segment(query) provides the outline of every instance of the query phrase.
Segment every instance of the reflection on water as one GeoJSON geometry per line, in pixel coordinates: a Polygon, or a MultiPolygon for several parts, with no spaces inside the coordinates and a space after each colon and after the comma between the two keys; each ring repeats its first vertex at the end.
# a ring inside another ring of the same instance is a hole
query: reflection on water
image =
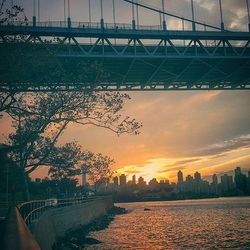
{"type": "Polygon", "coordinates": [[[104,243],[98,245],[88,246],[87,250],[100,249],[105,249],[109,250],[116,249],[154,249],[227,249],[250,249],[250,198],[222,198],[218,199],[213,199],[189,201],[157,202],[131,203],[121,204],[116,205],[124,207],[130,211],[128,214],[118,215],[108,228],[99,232],[94,232],[90,235],[104,243]],[[149,208],[149,211],[144,211],[144,208],[149,208]]]}

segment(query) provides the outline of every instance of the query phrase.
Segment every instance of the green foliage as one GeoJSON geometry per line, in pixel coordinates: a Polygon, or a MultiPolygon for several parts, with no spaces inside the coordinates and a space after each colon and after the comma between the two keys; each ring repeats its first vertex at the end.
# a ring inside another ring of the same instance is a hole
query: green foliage
{"type": "Polygon", "coordinates": [[[55,180],[60,182],[66,179],[72,179],[76,180],[76,176],[81,174],[81,169],[79,168],[79,164],[81,160],[83,157],[83,153],[81,150],[81,146],[76,143],[77,142],[73,142],[71,143],[67,143],[64,145],[60,147],[54,147],[49,157],[50,165],[49,172],[48,172],[52,180],[55,180]]]}
{"type": "MultiPolygon", "coordinates": [[[[138,134],[141,124],[136,121],[127,117],[122,117],[121,113],[125,101],[129,99],[129,95],[114,92],[110,93],[59,93],[37,94],[24,94],[17,97],[17,102],[15,107],[6,111],[13,118],[13,125],[15,132],[9,135],[9,139],[8,143],[19,149],[11,153],[12,159],[29,174],[38,167],[51,164],[51,156],[54,148],[60,136],[69,124],[93,125],[111,130],[119,135],[125,133],[138,134]]],[[[95,156],[101,164],[105,161],[100,157],[95,156]]]]}

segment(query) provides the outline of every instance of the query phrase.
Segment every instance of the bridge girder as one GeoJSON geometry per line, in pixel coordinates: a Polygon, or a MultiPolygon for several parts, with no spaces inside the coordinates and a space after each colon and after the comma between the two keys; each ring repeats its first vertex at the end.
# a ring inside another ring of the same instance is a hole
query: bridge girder
{"type": "Polygon", "coordinates": [[[60,79],[46,79],[30,76],[14,80],[6,80],[0,76],[0,91],[15,91],[19,92],[40,91],[124,91],[181,90],[223,90],[250,89],[250,49],[249,44],[250,36],[248,32],[170,31],[114,30],[71,28],[41,28],[19,26],[21,27],[0,27],[0,48],[3,52],[6,47],[16,49],[32,56],[32,51],[45,51],[56,58],[62,68],[69,72],[74,72],[78,66],[79,62],[89,62],[98,64],[106,74],[106,78],[101,78],[96,73],[96,77],[82,81],[78,79],[64,81],[60,79]],[[22,37],[22,43],[13,42],[12,38],[17,35],[22,37]],[[86,42],[86,38],[92,39],[92,43],[86,42]],[[66,67],[70,64],[70,68],[66,67]]]}

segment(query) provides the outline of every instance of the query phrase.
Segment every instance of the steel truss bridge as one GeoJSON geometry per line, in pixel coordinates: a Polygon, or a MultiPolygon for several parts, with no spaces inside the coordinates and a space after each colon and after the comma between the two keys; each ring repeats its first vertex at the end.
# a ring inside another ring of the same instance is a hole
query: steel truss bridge
{"type": "MultiPolygon", "coordinates": [[[[225,29],[220,0],[221,20],[220,28],[196,21],[194,17],[193,1],[191,0],[192,14],[192,19],[177,16],[167,12],[164,8],[164,4],[160,10],[148,5],[143,4],[139,1],[124,0],[132,6],[133,17],[132,24],[105,23],[102,14],[100,23],[86,22],[72,22],[70,16],[62,22],[38,22],[34,12],[33,23],[25,22],[21,23],[15,22],[0,26],[0,62],[2,66],[0,70],[0,91],[28,92],[49,91],[122,91],[183,90],[245,90],[250,89],[250,31],[230,31],[225,29]],[[144,8],[160,13],[161,22],[159,26],[140,26],[136,20],[135,13],[138,8],[144,8]],[[183,26],[181,30],[168,30],[166,19],[168,15],[181,20],[183,26]],[[42,66],[40,61],[36,64],[32,57],[38,58],[48,54],[47,61],[42,66]],[[191,23],[191,29],[185,29],[185,23],[191,23]],[[10,70],[18,66],[17,70],[10,70]]],[[[247,2],[248,18],[249,16],[249,7],[247,2]]]]}

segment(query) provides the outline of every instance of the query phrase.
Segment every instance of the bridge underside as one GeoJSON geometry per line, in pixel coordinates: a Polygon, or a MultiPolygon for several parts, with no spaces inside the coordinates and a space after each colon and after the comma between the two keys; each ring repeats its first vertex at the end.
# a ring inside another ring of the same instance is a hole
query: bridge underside
{"type": "MultiPolygon", "coordinates": [[[[178,90],[217,90],[250,89],[250,62],[249,33],[244,40],[244,35],[236,39],[244,41],[242,46],[234,46],[226,37],[225,33],[220,33],[222,37],[216,37],[215,45],[211,46],[212,37],[207,36],[201,40],[192,38],[193,34],[185,33],[179,33],[182,39],[181,44],[174,44],[171,39],[171,35],[163,37],[159,35],[157,43],[153,45],[147,45],[137,35],[128,39],[122,44],[110,35],[102,33],[101,37],[92,37],[92,43],[81,43],[78,37],[70,35],[56,36],[56,42],[45,40],[53,35],[42,33],[43,37],[29,32],[30,36],[24,33],[25,37],[24,41],[18,43],[8,42],[9,34],[5,36],[0,34],[0,91],[30,92],[41,91],[117,91],[178,90]],[[208,41],[211,45],[206,45],[208,41]],[[185,40],[186,44],[182,45],[185,40]]],[[[177,40],[177,32],[173,32],[173,37],[177,40]]],[[[227,34],[233,39],[232,33],[227,34]]],[[[145,38],[149,40],[150,36],[145,38]]]]}

